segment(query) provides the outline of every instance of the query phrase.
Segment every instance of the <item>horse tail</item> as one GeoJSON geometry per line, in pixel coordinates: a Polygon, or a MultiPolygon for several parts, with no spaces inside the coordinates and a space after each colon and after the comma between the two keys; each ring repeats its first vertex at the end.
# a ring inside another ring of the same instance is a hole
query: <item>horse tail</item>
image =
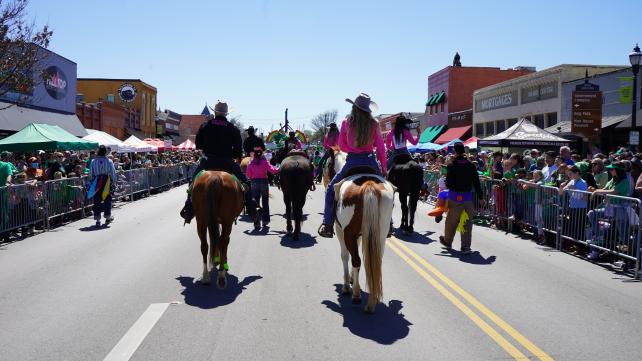
{"type": "Polygon", "coordinates": [[[370,295],[377,302],[381,300],[382,296],[382,275],[381,271],[382,265],[382,246],[383,248],[381,233],[382,231],[381,226],[379,200],[380,196],[376,187],[371,181],[364,184],[363,196],[362,237],[364,261],[366,278],[370,295]]]}
{"type": "Polygon", "coordinates": [[[210,238],[210,249],[214,249],[215,246],[219,239],[218,209],[222,185],[222,178],[218,175],[214,175],[209,178],[209,182],[207,186],[207,212],[208,227],[210,238]]]}

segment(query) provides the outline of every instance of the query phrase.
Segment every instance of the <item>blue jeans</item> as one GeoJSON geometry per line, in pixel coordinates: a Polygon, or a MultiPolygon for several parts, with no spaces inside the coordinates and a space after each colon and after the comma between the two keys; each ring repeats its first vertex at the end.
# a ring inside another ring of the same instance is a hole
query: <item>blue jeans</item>
{"type": "Polygon", "coordinates": [[[381,175],[379,166],[373,153],[348,153],[345,165],[334,177],[329,184],[326,190],[323,221],[324,224],[331,225],[334,219],[334,204],[335,198],[334,185],[344,179],[348,170],[356,166],[368,166],[377,171],[379,175],[381,175]]]}
{"type": "Polygon", "coordinates": [[[393,163],[394,159],[397,155],[404,154],[410,155],[410,154],[409,150],[405,147],[404,148],[396,149],[394,149],[388,158],[387,163],[387,169],[391,170],[393,163]]]}
{"type": "Polygon", "coordinates": [[[269,199],[269,187],[267,178],[265,179],[255,179],[251,180],[251,193],[253,200],[258,204],[261,200],[261,206],[263,211],[262,220],[265,224],[270,222],[269,199]]]}

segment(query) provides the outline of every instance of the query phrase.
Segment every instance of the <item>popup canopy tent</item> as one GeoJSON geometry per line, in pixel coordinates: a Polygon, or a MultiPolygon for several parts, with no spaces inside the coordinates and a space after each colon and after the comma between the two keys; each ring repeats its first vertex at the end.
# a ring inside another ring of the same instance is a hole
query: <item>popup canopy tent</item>
{"type": "Polygon", "coordinates": [[[536,126],[526,119],[522,118],[515,124],[499,134],[478,140],[478,146],[511,147],[551,146],[549,147],[568,145],[571,141],[552,134],[536,126]]]}
{"type": "Polygon", "coordinates": [[[409,152],[412,153],[425,153],[438,150],[442,148],[442,146],[434,143],[424,142],[426,143],[419,143],[415,146],[409,146],[407,147],[409,152]]]}
{"type": "Polygon", "coordinates": [[[83,137],[84,140],[95,142],[106,147],[111,149],[113,151],[120,153],[135,152],[136,148],[130,145],[124,143],[118,139],[107,133],[100,131],[88,129],[89,135],[83,137]]]}
{"type": "Polygon", "coordinates": [[[30,152],[40,150],[90,150],[98,148],[98,143],[80,139],[56,125],[42,124],[31,123],[16,133],[6,138],[0,140],[0,151],[13,151],[30,152]]]}
{"type": "Polygon", "coordinates": [[[187,139],[182,143],[177,146],[172,147],[173,150],[186,151],[191,150],[195,150],[196,148],[195,144],[189,139],[187,139]]]}
{"type": "Polygon", "coordinates": [[[123,142],[127,145],[133,146],[134,147],[136,152],[155,152],[157,151],[157,147],[151,145],[143,141],[136,137],[137,136],[132,135],[127,139],[123,142]]]}
{"type": "Polygon", "coordinates": [[[155,138],[147,138],[142,141],[155,147],[156,147],[159,152],[163,152],[165,150],[166,146],[165,142],[162,140],[155,138]]]}
{"type": "Polygon", "coordinates": [[[476,137],[472,137],[467,140],[463,142],[463,144],[471,149],[476,149],[478,144],[478,140],[480,140],[476,137]]]}

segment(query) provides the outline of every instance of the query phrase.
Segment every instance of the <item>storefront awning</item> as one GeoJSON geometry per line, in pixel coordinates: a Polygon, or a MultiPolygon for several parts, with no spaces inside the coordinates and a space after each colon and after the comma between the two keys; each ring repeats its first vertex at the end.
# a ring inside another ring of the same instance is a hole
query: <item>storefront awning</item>
{"type": "Polygon", "coordinates": [[[439,95],[437,94],[434,95],[430,97],[429,98],[426,103],[426,106],[428,106],[432,105],[432,103],[436,98],[439,95]]]}
{"type": "Polygon", "coordinates": [[[441,103],[442,102],[445,100],[445,92],[441,92],[434,95],[429,98],[426,104],[426,106],[429,106],[441,103]]]}
{"type": "Polygon", "coordinates": [[[88,134],[76,114],[65,114],[23,107],[10,103],[0,102],[0,129],[15,132],[20,130],[32,123],[54,125],[58,126],[77,137],[82,137],[88,134]]]}
{"type": "Polygon", "coordinates": [[[433,142],[441,133],[444,129],[446,127],[443,125],[439,125],[437,126],[429,127],[423,131],[420,137],[419,142],[420,143],[426,143],[433,142]]]}
{"type": "Polygon", "coordinates": [[[472,126],[465,126],[463,127],[458,127],[449,129],[438,138],[436,139],[435,144],[445,144],[455,139],[467,139],[467,133],[471,130],[472,126]]]}

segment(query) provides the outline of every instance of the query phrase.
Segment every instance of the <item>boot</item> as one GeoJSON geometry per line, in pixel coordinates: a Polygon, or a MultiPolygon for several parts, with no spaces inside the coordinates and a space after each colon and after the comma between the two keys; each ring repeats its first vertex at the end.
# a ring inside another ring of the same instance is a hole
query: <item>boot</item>
{"type": "Polygon", "coordinates": [[[191,197],[188,197],[183,208],[180,212],[180,216],[184,219],[185,223],[185,224],[189,224],[193,218],[194,216],[194,212],[191,200],[191,197]]]}

